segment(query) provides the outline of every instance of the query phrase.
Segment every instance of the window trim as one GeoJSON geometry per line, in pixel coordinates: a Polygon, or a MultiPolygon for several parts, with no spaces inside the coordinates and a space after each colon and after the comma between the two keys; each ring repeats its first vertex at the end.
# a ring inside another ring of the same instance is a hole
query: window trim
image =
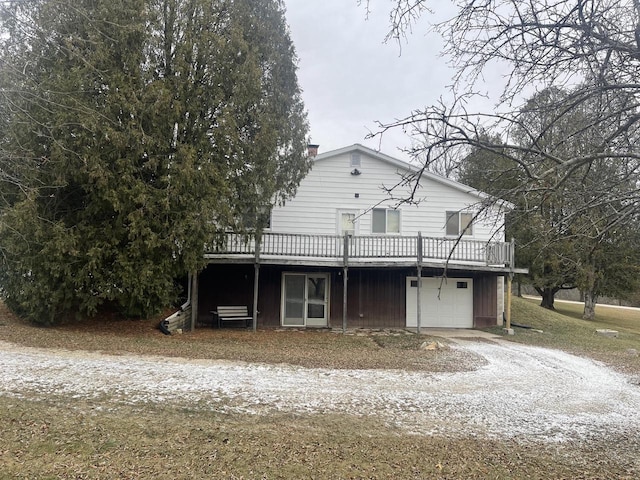
{"type": "Polygon", "coordinates": [[[401,221],[402,217],[400,209],[384,208],[372,208],[371,213],[371,235],[401,235],[401,221]],[[374,222],[373,217],[375,211],[384,211],[385,213],[384,217],[385,221],[384,228],[384,232],[374,232],[374,222]],[[397,218],[398,228],[397,232],[388,232],[389,216],[389,212],[393,212],[397,213],[397,218]]]}

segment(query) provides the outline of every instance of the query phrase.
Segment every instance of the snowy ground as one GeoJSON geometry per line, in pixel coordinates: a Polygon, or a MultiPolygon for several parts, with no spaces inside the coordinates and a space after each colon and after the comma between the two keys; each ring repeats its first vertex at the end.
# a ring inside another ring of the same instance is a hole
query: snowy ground
{"type": "Polygon", "coordinates": [[[100,408],[111,408],[122,402],[141,405],[152,402],[167,402],[222,411],[261,415],[282,411],[313,414],[329,412],[372,416],[412,433],[509,438],[524,440],[562,441],[592,438],[606,439],[609,434],[640,435],[640,388],[625,377],[595,362],[557,351],[502,342],[460,341],[454,348],[465,348],[487,359],[487,364],[472,372],[456,373],[421,373],[394,371],[308,369],[283,365],[247,364],[218,361],[202,361],[132,356],[112,356],[81,352],[32,349],[0,342],[0,395],[35,398],[56,397],[88,400],[100,408]]]}

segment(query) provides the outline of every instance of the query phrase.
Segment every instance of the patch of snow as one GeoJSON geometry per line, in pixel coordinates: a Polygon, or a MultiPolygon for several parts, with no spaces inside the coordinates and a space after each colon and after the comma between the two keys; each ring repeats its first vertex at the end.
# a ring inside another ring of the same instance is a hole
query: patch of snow
{"type": "Polygon", "coordinates": [[[225,412],[262,415],[278,412],[311,414],[336,413],[375,417],[412,433],[559,441],[617,434],[637,435],[640,430],[640,389],[623,376],[596,362],[559,351],[506,343],[464,342],[451,348],[464,348],[485,358],[488,363],[476,371],[456,373],[406,372],[402,371],[309,369],[293,366],[129,356],[112,356],[82,352],[53,351],[23,348],[0,342],[0,395],[85,399],[109,405],[115,401],[138,405],[159,402],[203,407],[225,412]]]}

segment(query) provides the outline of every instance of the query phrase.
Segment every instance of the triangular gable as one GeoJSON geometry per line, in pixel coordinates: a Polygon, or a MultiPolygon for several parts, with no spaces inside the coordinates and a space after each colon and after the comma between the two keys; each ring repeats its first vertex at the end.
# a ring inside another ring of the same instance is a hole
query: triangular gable
{"type": "MultiPolygon", "coordinates": [[[[420,167],[411,164],[359,144],[349,146],[322,153],[313,158],[314,163],[333,157],[356,152],[361,153],[402,170],[413,173],[420,171],[420,167]]],[[[424,178],[442,184],[470,195],[474,196],[483,201],[497,201],[496,203],[502,207],[509,209],[513,209],[514,205],[504,200],[495,198],[488,194],[461,183],[433,173],[424,170],[421,175],[424,178]]]]}

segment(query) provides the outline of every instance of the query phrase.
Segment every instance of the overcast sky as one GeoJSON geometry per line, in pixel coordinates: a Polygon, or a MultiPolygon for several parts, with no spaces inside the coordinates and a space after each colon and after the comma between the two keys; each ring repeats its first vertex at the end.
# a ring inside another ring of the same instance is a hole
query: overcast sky
{"type": "Polygon", "coordinates": [[[369,131],[376,131],[376,120],[387,122],[406,117],[412,110],[433,104],[445,94],[453,73],[439,55],[441,40],[434,34],[427,34],[427,21],[418,24],[408,42],[383,42],[389,27],[389,2],[372,2],[374,10],[367,16],[364,6],[357,6],[357,0],[286,0],[287,18],[299,60],[298,76],[309,118],[312,143],[320,144],[320,153],[356,143],[360,143],[398,158],[407,159],[398,149],[409,145],[410,141],[401,131],[386,134],[381,140],[364,140],[369,131]]]}

